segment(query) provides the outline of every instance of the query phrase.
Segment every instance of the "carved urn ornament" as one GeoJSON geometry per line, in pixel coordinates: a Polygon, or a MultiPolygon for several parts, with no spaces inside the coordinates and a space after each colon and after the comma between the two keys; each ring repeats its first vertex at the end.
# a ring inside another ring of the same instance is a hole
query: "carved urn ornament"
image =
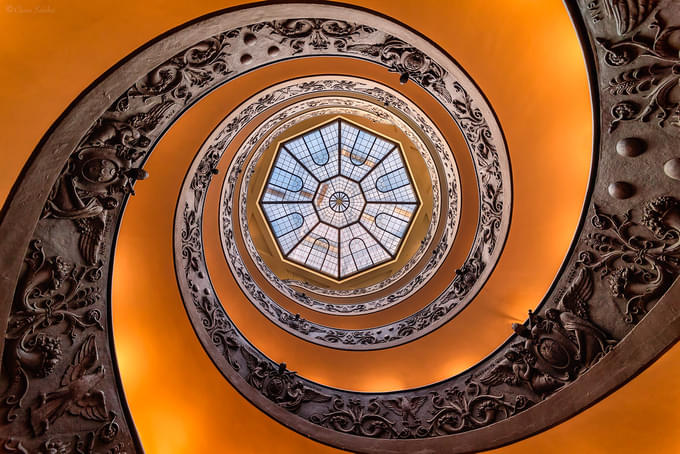
{"type": "Polygon", "coordinates": [[[493,274],[509,235],[513,205],[512,168],[502,125],[480,87],[453,58],[422,34],[377,13],[338,3],[258,4],[219,11],[169,32],[136,51],[80,95],[42,139],[4,207],[0,221],[1,250],[0,321],[4,330],[0,376],[0,448],[3,452],[78,453],[143,452],[123,394],[113,347],[110,288],[116,235],[135,184],[149,176],[143,166],[162,137],[185,112],[221,86],[234,87],[245,74],[303,64],[323,56],[355,64],[334,73],[308,73],[282,77],[252,93],[238,93],[241,104],[218,120],[195,154],[179,187],[171,246],[178,289],[196,336],[225,381],[258,408],[284,425],[322,443],[357,452],[474,452],[514,442],[568,419],[625,383],[680,338],[680,289],[674,283],[680,272],[680,166],[677,151],[680,5],[670,1],[570,1],[566,3],[585,54],[593,98],[594,140],[591,177],[577,233],[552,286],[542,300],[527,302],[527,319],[507,326],[507,340],[465,372],[419,388],[372,392],[328,386],[271,359],[242,328],[227,302],[231,297],[212,279],[219,271],[229,276],[234,290],[276,330],[319,349],[371,352],[420,341],[472,305],[493,274]],[[215,269],[211,244],[218,244],[220,271],[215,269]],[[212,240],[209,225],[219,225],[212,240]]]}

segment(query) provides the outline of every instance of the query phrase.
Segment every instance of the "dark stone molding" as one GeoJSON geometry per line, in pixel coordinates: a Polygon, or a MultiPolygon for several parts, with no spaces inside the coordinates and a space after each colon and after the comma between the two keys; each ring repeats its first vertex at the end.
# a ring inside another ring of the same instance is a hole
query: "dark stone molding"
{"type": "MultiPolygon", "coordinates": [[[[607,0],[573,1],[567,3],[584,46],[593,90],[595,131],[594,172],[580,228],[570,253],[548,295],[508,341],[477,366],[454,378],[423,388],[371,395],[331,389],[311,382],[271,362],[240,339],[209,294],[195,300],[221,333],[224,348],[219,352],[207,331],[197,332],[204,345],[231,383],[258,407],[286,425],[320,441],[351,450],[367,452],[467,452],[503,445],[541,431],[583,410],[627,382],[680,338],[680,291],[675,281],[679,273],[680,195],[671,169],[663,170],[677,148],[677,107],[666,89],[677,81],[673,68],[679,58],[666,38],[680,26],[680,6],[670,1],[641,0],[614,5],[607,0]],[[615,154],[620,142],[646,144],[632,153],[615,154]],[[655,166],[643,166],[636,157],[641,152],[659,157],[655,166]]],[[[62,449],[71,452],[141,452],[116,371],[110,327],[109,275],[119,217],[135,181],[146,176],[140,169],[156,141],[179,113],[203,97],[217,74],[231,78],[230,64],[259,66],[267,57],[219,52],[231,44],[229,31],[251,24],[269,22],[293,55],[332,44],[343,50],[354,44],[347,38],[376,28],[404,40],[400,43],[387,38],[382,47],[354,49],[375,56],[406,79],[430,88],[446,103],[454,100],[441,78],[447,56],[422,37],[389,20],[363,10],[328,4],[320,6],[318,16],[335,20],[308,19],[274,22],[281,17],[296,17],[294,4],[231,9],[205,17],[172,31],[137,52],[96,81],[53,125],[36,149],[0,214],[0,325],[4,330],[2,375],[2,449],[11,452],[45,452],[62,449]],[[135,111],[141,97],[168,95],[151,109],[135,111]],[[403,48],[403,42],[431,46],[433,54],[423,57],[403,48]],[[139,77],[170,64],[159,78],[139,77]],[[72,239],[60,245],[52,241],[56,236],[72,239]],[[187,68],[197,69],[191,76],[181,73],[187,68]],[[182,51],[202,40],[197,49],[182,51]]],[[[208,319],[190,314],[196,325],[208,319]]]]}

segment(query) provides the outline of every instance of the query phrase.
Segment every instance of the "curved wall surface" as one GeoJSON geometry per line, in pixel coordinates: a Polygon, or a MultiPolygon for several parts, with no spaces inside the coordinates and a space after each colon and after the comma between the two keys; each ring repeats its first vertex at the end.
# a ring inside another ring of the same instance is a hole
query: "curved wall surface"
{"type": "MultiPolygon", "coordinates": [[[[506,137],[513,168],[514,212],[508,243],[492,279],[468,309],[426,339],[375,353],[327,350],[322,357],[305,341],[286,339],[240,296],[225,302],[250,338],[273,359],[286,359],[290,368],[309,378],[333,386],[371,392],[423,386],[461,372],[489,354],[511,334],[510,323],[521,323],[549,289],[571,244],[586,193],[592,150],[592,131],[587,76],[577,35],[561,2],[457,2],[453,6],[439,2],[349,1],[402,21],[434,41],[457,60],[481,87],[496,111],[506,137]],[[521,266],[524,255],[530,254],[537,262],[521,266]]],[[[302,71],[291,66],[269,71],[265,68],[215,91],[180,118],[159,143],[145,167],[151,177],[135,186],[137,195],[130,199],[117,242],[111,288],[114,339],[122,384],[141,442],[147,452],[319,452],[338,452],[285,428],[254,407],[227,383],[202,349],[187,318],[175,282],[172,252],[172,219],[183,174],[205,138],[230,110],[244,100],[237,93],[254,93],[279,76],[297,77],[302,71]]],[[[1,137],[4,162],[0,169],[0,195],[3,201],[40,138],[74,98],[89,84],[126,55],[156,36],[199,16],[240,2],[202,2],[198,4],[159,2],[109,2],[64,4],[56,2],[7,3],[0,12],[1,56],[0,77],[6,88],[0,98],[1,137]]],[[[680,393],[675,386],[679,351],[675,346],[641,375],[593,407],[552,429],[505,447],[496,452],[672,452],[680,448],[676,431],[680,393]]],[[[332,61],[310,61],[304,71],[337,72],[332,61]]],[[[217,216],[210,220],[217,231],[217,216]]]]}

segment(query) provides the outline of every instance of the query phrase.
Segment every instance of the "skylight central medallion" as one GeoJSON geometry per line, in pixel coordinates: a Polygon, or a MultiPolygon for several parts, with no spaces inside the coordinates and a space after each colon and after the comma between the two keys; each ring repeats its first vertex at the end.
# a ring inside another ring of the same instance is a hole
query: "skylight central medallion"
{"type": "Polygon", "coordinates": [[[343,192],[337,192],[332,195],[328,205],[335,211],[338,212],[344,212],[349,206],[349,196],[343,192]]]}
{"type": "Polygon", "coordinates": [[[317,210],[320,220],[336,228],[341,228],[350,224],[357,222],[366,204],[361,188],[358,183],[352,181],[342,176],[337,176],[319,185],[314,201],[314,205],[317,210]]]}
{"type": "Polygon", "coordinates": [[[346,120],[338,118],[307,131],[280,144],[278,148],[259,201],[270,231],[283,258],[309,269],[337,280],[343,280],[396,259],[420,204],[420,200],[409,168],[398,143],[346,120]]]}

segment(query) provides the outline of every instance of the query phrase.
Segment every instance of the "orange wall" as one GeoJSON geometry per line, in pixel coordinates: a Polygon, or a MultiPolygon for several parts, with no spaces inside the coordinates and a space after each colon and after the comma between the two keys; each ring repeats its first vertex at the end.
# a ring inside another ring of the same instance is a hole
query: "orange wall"
{"type": "MultiPolygon", "coordinates": [[[[576,40],[561,3],[557,0],[463,1],[458,2],[373,0],[349,2],[375,9],[398,19],[423,32],[454,55],[483,88],[499,114],[511,150],[517,202],[509,246],[498,270],[500,283],[514,283],[514,292],[496,319],[507,325],[536,303],[549,284],[570,241],[584,193],[588,167],[590,126],[585,76],[576,40]],[[533,275],[520,275],[505,264],[535,244],[552,245],[532,250],[545,265],[533,275]],[[573,183],[567,189],[550,187],[557,174],[573,183]],[[554,204],[561,210],[549,216],[535,208],[554,204]],[[540,62],[530,71],[532,58],[540,62]]],[[[334,451],[283,428],[246,402],[223,380],[196,341],[177,294],[170,252],[172,215],[180,181],[196,147],[224,114],[224,105],[211,101],[199,111],[188,113],[161,144],[147,166],[152,178],[139,184],[121,231],[114,273],[114,325],[123,381],[143,443],[149,453],[231,452],[256,453],[274,450],[285,453],[334,451]]],[[[155,36],[196,16],[241,2],[214,2],[113,1],[83,2],[21,0],[1,2],[0,17],[0,79],[7,88],[0,93],[0,150],[4,151],[0,173],[0,201],[4,199],[25,160],[49,126],[82,89],[122,57],[155,36]]],[[[598,453],[621,452],[679,452],[680,392],[677,388],[680,352],[677,346],[638,378],[606,400],[564,424],[498,452],[560,452],[598,453]]],[[[412,385],[432,381],[433,377],[413,372],[409,375],[386,376],[380,386],[412,385]]],[[[471,347],[484,354],[510,332],[482,331],[471,347]]],[[[376,363],[388,364],[406,350],[393,349],[380,354],[376,363]]],[[[470,361],[463,355],[449,355],[450,370],[459,370],[470,361]]],[[[487,301],[509,296],[489,288],[483,296],[487,301]]],[[[409,352],[442,351],[414,343],[409,352]]],[[[462,324],[457,320],[436,335],[443,337],[462,324]]],[[[361,355],[344,355],[359,365],[367,360],[361,355]]],[[[475,318],[474,306],[461,316],[475,318]]],[[[440,356],[422,359],[436,365],[440,356]]]]}

